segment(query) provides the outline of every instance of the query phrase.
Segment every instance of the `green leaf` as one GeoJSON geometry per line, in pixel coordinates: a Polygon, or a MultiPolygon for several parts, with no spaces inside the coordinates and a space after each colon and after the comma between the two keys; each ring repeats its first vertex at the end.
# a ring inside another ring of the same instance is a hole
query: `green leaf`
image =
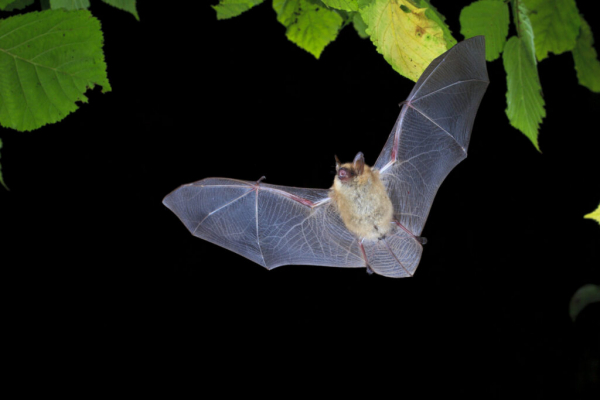
{"type": "Polygon", "coordinates": [[[294,23],[295,19],[295,15],[301,13],[300,4],[300,0],[273,0],[272,6],[275,11],[277,15],[277,21],[279,22],[287,28],[294,23]]]}
{"type": "Polygon", "coordinates": [[[539,125],[545,116],[544,101],[541,92],[541,87],[535,62],[532,58],[531,52],[525,40],[514,36],[507,41],[503,55],[504,67],[507,73],[507,106],[506,113],[512,126],[518,129],[528,137],[539,152],[538,133],[539,125]]]}
{"type": "Polygon", "coordinates": [[[23,9],[28,6],[34,3],[34,0],[0,0],[0,10],[10,11],[23,9]]]}
{"type": "Polygon", "coordinates": [[[486,40],[486,61],[492,61],[498,58],[504,47],[508,35],[509,27],[509,12],[508,5],[501,1],[493,0],[479,0],[463,8],[460,15],[461,34],[467,39],[479,35],[484,35],[486,40]]]}
{"type": "MultiPolygon", "coordinates": [[[[338,9],[332,11],[336,12],[342,19],[342,23],[340,29],[340,30],[351,23],[352,23],[353,17],[353,15],[357,13],[355,12],[350,12],[342,10],[336,10],[338,9]]],[[[322,2],[321,4],[322,7],[326,7],[322,2]]],[[[315,0],[307,0],[310,1],[317,1],[315,0]]]]}
{"type": "Polygon", "coordinates": [[[335,39],[342,25],[343,19],[338,13],[332,10],[313,4],[306,0],[273,0],[273,6],[278,15],[277,20],[287,27],[286,35],[289,40],[318,58],[326,46],[335,39]]]}
{"type": "Polygon", "coordinates": [[[523,44],[527,50],[526,55],[530,58],[533,65],[537,66],[535,54],[534,35],[532,26],[528,16],[529,12],[522,1],[517,3],[516,11],[513,7],[513,11],[518,34],[519,38],[523,41],[523,44]]]}
{"type": "Polygon", "coordinates": [[[50,9],[58,9],[62,8],[68,10],[88,9],[90,5],[89,0],[50,0],[50,9]]]}
{"type": "Polygon", "coordinates": [[[14,0],[0,0],[0,10],[5,10],[7,6],[16,1],[14,0]]]}
{"type": "Polygon", "coordinates": [[[594,40],[591,28],[581,15],[581,29],[580,34],[577,40],[576,46],[573,50],[573,56],[578,79],[580,84],[597,93],[600,92],[600,63],[597,57],[597,53],[593,46],[594,40]]]}
{"type": "Polygon", "coordinates": [[[570,301],[569,308],[569,313],[572,320],[574,321],[581,311],[588,305],[596,302],[600,302],[600,286],[592,284],[586,284],[579,288],[573,296],[570,301]]]}
{"type": "Polygon", "coordinates": [[[512,126],[518,129],[528,137],[539,152],[538,135],[539,125],[545,116],[544,102],[541,91],[541,86],[537,69],[533,31],[528,15],[528,11],[522,2],[517,2],[513,12],[519,37],[512,37],[505,45],[503,56],[503,62],[507,75],[507,106],[506,113],[512,126]]]}
{"type": "MultiPolygon", "coordinates": [[[[4,181],[3,178],[1,166],[0,164],[0,184],[2,184],[6,190],[9,190],[4,181]]],[[[2,142],[0,138],[0,150],[2,147],[2,142]]]]}
{"type": "Polygon", "coordinates": [[[265,0],[220,0],[219,4],[215,6],[211,6],[217,13],[217,20],[228,19],[237,16],[259,4],[260,4],[265,0]]]}
{"type": "Polygon", "coordinates": [[[34,130],[48,123],[58,122],[77,109],[76,101],[87,102],[85,90],[101,84],[104,93],[111,90],[106,74],[106,66],[102,49],[103,40],[99,21],[87,10],[70,11],[58,10],[48,10],[41,12],[32,12],[4,19],[0,25],[0,116],[0,124],[20,131],[34,130]]]}
{"type": "Polygon", "coordinates": [[[362,18],[361,14],[359,12],[355,12],[353,16],[353,25],[359,36],[364,39],[368,38],[369,36],[366,32],[367,25],[366,24],[362,18]]]}
{"type": "Polygon", "coordinates": [[[435,21],[427,17],[426,13],[427,9],[417,7],[407,0],[374,0],[371,4],[360,8],[361,15],[368,26],[366,30],[377,49],[397,72],[415,82],[432,60],[447,50],[447,45],[442,27],[435,21]]]}
{"type": "Polygon", "coordinates": [[[137,12],[136,5],[136,1],[134,0],[103,0],[103,2],[121,10],[131,13],[139,22],[139,16],[137,12]]]}
{"type": "Polygon", "coordinates": [[[522,0],[529,11],[529,18],[533,28],[536,53],[537,59],[540,61],[547,57],[549,51],[558,54],[572,50],[575,46],[580,26],[580,20],[578,10],[574,0],[522,0]]]}
{"type": "Polygon", "coordinates": [[[446,43],[446,49],[450,48],[457,44],[457,40],[453,37],[448,25],[445,22],[445,17],[440,13],[437,10],[434,6],[430,4],[429,0],[419,0],[420,6],[427,8],[425,15],[430,19],[436,22],[442,29],[446,43]]]}
{"type": "Polygon", "coordinates": [[[357,11],[358,9],[358,1],[356,0],[322,0],[323,3],[328,6],[337,9],[347,11],[357,11]]]}
{"type": "Polygon", "coordinates": [[[597,209],[591,213],[588,214],[584,216],[584,218],[596,220],[600,225],[600,204],[597,209]]]}

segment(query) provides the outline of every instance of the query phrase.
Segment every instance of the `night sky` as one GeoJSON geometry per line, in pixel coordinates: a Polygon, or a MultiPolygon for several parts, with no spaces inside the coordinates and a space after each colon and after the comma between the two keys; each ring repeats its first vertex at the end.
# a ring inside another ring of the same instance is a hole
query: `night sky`
{"type": "MultiPolygon", "coordinates": [[[[360,39],[351,26],[344,28],[318,60],[286,39],[284,27],[277,22],[269,1],[232,20],[218,21],[206,2],[172,8],[140,1],[140,23],[129,14],[94,1],[91,11],[102,23],[111,92],[103,95],[98,87],[88,93],[89,102],[59,123],[24,133],[2,129],[1,169],[10,191],[0,190],[1,264],[5,269],[9,314],[7,326],[51,367],[56,357],[97,365],[105,363],[119,372],[173,368],[195,376],[198,393],[221,384],[268,391],[273,381],[288,387],[279,395],[314,391],[320,381],[335,395],[366,384],[373,392],[389,388],[397,397],[416,389],[423,395],[460,394],[467,397],[592,398],[600,389],[600,304],[588,308],[574,324],[567,310],[572,294],[585,283],[600,284],[600,225],[582,217],[600,204],[598,119],[600,96],[578,85],[571,54],[552,55],[538,65],[547,114],[540,131],[540,154],[523,134],[510,126],[506,114],[506,79],[501,59],[488,64],[490,83],[475,120],[468,158],[452,171],[438,192],[422,236],[428,239],[418,271],[411,279],[393,279],[365,273],[365,269],[285,266],[269,271],[240,256],[192,236],[160,201],[177,186],[207,177],[231,177],[299,187],[330,188],[335,173],[334,155],[349,161],[361,150],[369,165],[375,161],[399,113],[398,103],[405,99],[414,83],[396,73],[369,41],[360,39]]],[[[464,4],[434,3],[459,41],[463,39],[457,19],[464,4]]],[[[599,49],[600,23],[590,3],[578,5],[593,29],[599,49]]]]}

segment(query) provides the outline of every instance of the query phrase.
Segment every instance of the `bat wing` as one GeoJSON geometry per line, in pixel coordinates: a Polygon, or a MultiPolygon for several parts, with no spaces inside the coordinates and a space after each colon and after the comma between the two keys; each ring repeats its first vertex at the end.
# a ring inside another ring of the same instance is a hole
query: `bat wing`
{"type": "Polygon", "coordinates": [[[269,269],[284,265],[296,264],[341,267],[366,267],[365,254],[370,266],[377,273],[389,276],[409,276],[413,274],[420,257],[420,246],[415,246],[414,239],[405,232],[399,232],[383,240],[363,244],[364,254],[357,237],[348,231],[329,198],[329,191],[322,189],[307,189],[281,186],[223,178],[209,178],[186,185],[182,185],[164,198],[163,203],[176,214],[193,235],[233,251],[269,269]]]}
{"type": "Polygon", "coordinates": [[[450,170],[465,157],[475,114],[488,83],[485,61],[484,37],[476,37],[460,43],[433,61],[419,80],[407,100],[379,158],[375,164],[392,200],[397,219],[407,230],[397,229],[380,240],[361,241],[346,228],[329,196],[329,190],[296,188],[222,178],[210,178],[182,186],[165,197],[163,203],[174,212],[194,235],[235,252],[269,269],[284,265],[294,264],[344,267],[369,267],[379,274],[392,277],[412,276],[421,258],[422,246],[414,237],[420,235],[437,189],[450,170]]]}
{"type": "Polygon", "coordinates": [[[390,135],[375,165],[393,203],[396,219],[414,235],[420,236],[436,193],[443,180],[454,167],[467,156],[467,150],[476,113],[489,81],[486,68],[485,55],[485,41],[483,36],[477,36],[459,43],[436,59],[428,66],[403,104],[400,114],[390,135]]]}

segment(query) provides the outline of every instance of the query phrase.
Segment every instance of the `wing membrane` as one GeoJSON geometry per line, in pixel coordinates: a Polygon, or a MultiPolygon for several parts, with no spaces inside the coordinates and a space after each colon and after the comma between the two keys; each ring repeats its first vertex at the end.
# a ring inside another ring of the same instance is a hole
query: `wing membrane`
{"type": "Polygon", "coordinates": [[[381,172],[381,177],[388,190],[398,221],[415,235],[420,236],[437,190],[450,171],[466,157],[472,128],[478,107],[489,82],[485,62],[485,40],[480,36],[462,42],[433,61],[424,72],[404,104],[394,127],[375,165],[381,172]]]}
{"type": "Polygon", "coordinates": [[[328,190],[295,188],[219,178],[210,178],[180,187],[165,198],[164,204],[174,212],[194,235],[235,252],[269,269],[288,264],[317,265],[344,267],[365,267],[365,262],[360,253],[356,238],[348,231],[328,200],[328,190]]]}
{"type": "Polygon", "coordinates": [[[449,172],[465,157],[476,112],[488,83],[485,61],[485,45],[483,37],[476,37],[460,43],[433,61],[416,84],[404,105],[391,133],[374,167],[378,169],[394,207],[396,219],[412,234],[395,226],[391,234],[378,240],[361,240],[348,231],[330,199],[328,190],[296,188],[222,178],[210,178],[182,186],[165,197],[163,203],[177,215],[193,235],[233,251],[269,269],[284,265],[295,264],[340,267],[364,267],[368,265],[379,274],[392,277],[413,276],[421,258],[422,246],[414,237],[420,235],[437,190],[449,172]]]}
{"type": "MultiPolygon", "coordinates": [[[[367,263],[360,247],[359,239],[348,231],[329,198],[329,190],[296,188],[222,178],[210,178],[182,186],[164,198],[163,203],[176,214],[193,235],[237,253],[269,269],[284,265],[294,264],[339,267],[365,267],[367,263]]],[[[419,263],[421,251],[420,247],[408,233],[399,230],[381,241],[362,242],[370,267],[379,274],[389,276],[411,276],[419,263]]]]}

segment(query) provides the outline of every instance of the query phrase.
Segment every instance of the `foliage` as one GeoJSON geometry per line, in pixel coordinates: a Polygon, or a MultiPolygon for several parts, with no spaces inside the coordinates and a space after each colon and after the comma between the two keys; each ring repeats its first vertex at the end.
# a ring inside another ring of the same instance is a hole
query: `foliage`
{"type": "Polygon", "coordinates": [[[596,51],[593,46],[594,41],[591,30],[587,22],[581,17],[581,32],[576,44],[576,46],[573,50],[573,56],[578,79],[580,84],[599,94],[600,92],[600,63],[598,60],[596,51]]]}
{"type": "Polygon", "coordinates": [[[60,121],[67,115],[77,109],[76,101],[87,102],[85,91],[97,84],[102,86],[105,92],[110,90],[102,50],[102,35],[99,21],[91,16],[88,10],[80,10],[69,12],[62,10],[48,10],[41,12],[31,12],[6,19],[0,27],[0,67],[4,74],[4,78],[0,83],[0,125],[22,131],[27,131],[39,128],[45,124],[60,121]]]}
{"type": "Polygon", "coordinates": [[[597,209],[594,211],[584,216],[584,218],[592,219],[596,221],[600,224],[600,204],[597,209]]]}
{"type": "MultiPolygon", "coordinates": [[[[0,126],[20,131],[30,131],[61,120],[78,108],[77,102],[87,102],[86,91],[100,85],[104,93],[112,90],[107,77],[103,49],[103,38],[100,22],[87,10],[90,5],[89,0],[41,0],[39,5],[42,10],[11,16],[0,20],[0,67],[3,75],[0,81],[0,126]]],[[[33,4],[34,0],[0,0],[0,11],[8,12],[23,9],[33,4]]],[[[139,20],[134,0],[102,0],[108,4],[128,12],[139,20]]],[[[0,169],[0,183],[4,184],[0,169]]]]}
{"type": "Polygon", "coordinates": [[[218,20],[231,18],[237,16],[246,11],[259,4],[265,0],[223,0],[217,5],[211,7],[217,11],[217,18],[218,20]]]}
{"type": "Polygon", "coordinates": [[[507,108],[506,113],[512,126],[520,130],[530,139],[536,149],[540,150],[538,142],[539,127],[545,115],[542,87],[537,71],[537,62],[547,58],[549,53],[560,54],[572,50],[579,83],[596,92],[600,92],[600,63],[593,48],[593,39],[589,27],[578,11],[574,0],[510,0],[517,36],[506,40],[508,29],[508,21],[505,17],[508,13],[509,3],[498,0],[478,0],[461,11],[461,31],[466,38],[483,33],[486,37],[486,42],[494,47],[485,51],[490,62],[504,46],[503,60],[507,76],[507,108]],[[485,19],[485,23],[478,20],[478,16],[485,19]]]}
{"type": "Polygon", "coordinates": [[[534,35],[527,11],[521,2],[513,13],[516,22],[518,35],[510,38],[506,43],[503,55],[503,61],[507,76],[507,106],[506,113],[512,126],[522,131],[531,141],[539,151],[539,146],[537,138],[539,126],[545,116],[544,101],[542,95],[541,85],[538,74],[534,43],[534,35]]]}
{"type": "Polygon", "coordinates": [[[582,310],[588,305],[596,302],[600,302],[600,286],[592,284],[586,284],[579,288],[572,297],[570,301],[569,308],[569,313],[572,320],[574,321],[582,310]]]}
{"type": "MultiPolygon", "coordinates": [[[[593,37],[589,26],[580,14],[574,0],[477,0],[464,7],[460,15],[461,34],[468,38],[478,35],[486,36],[486,60],[493,61],[503,55],[503,64],[507,74],[507,107],[506,111],[510,124],[528,137],[536,149],[540,150],[538,142],[539,128],[546,114],[542,90],[536,63],[549,57],[549,53],[558,54],[572,51],[579,83],[596,92],[600,92],[600,63],[593,45],[593,37]],[[511,11],[517,35],[508,39],[511,11]]],[[[326,46],[335,39],[339,30],[351,23],[361,38],[369,38],[392,68],[415,82],[428,64],[436,57],[454,45],[456,41],[445,22],[445,18],[433,6],[430,0],[271,0],[279,22],[286,26],[288,39],[318,58],[326,46]]],[[[227,19],[238,15],[266,1],[264,0],[220,0],[219,4],[213,7],[217,12],[217,19],[227,19]]]]}
{"type": "Polygon", "coordinates": [[[105,3],[110,5],[114,7],[130,13],[139,21],[139,16],[137,12],[136,4],[135,0],[103,0],[105,3]]]}
{"type": "MultiPolygon", "coordinates": [[[[7,190],[8,188],[5,183],[3,178],[1,166],[0,164],[0,184],[2,184],[7,190]]],[[[2,142],[0,139],[0,150],[2,147],[2,142]]]]}
{"type": "Polygon", "coordinates": [[[18,9],[22,9],[29,5],[33,4],[34,0],[0,0],[0,10],[11,11],[18,9]]]}
{"type": "Polygon", "coordinates": [[[343,19],[340,14],[321,5],[317,5],[307,0],[273,0],[273,7],[277,14],[277,20],[286,27],[286,35],[289,40],[318,58],[326,46],[335,39],[342,25],[343,19]]]}
{"type": "Polygon", "coordinates": [[[529,15],[531,23],[535,30],[534,42],[537,59],[540,61],[548,57],[549,51],[559,55],[564,52],[573,50],[579,33],[581,24],[577,7],[574,0],[525,0],[524,3],[526,8],[531,11],[529,15]]]}
{"type": "Polygon", "coordinates": [[[486,38],[486,61],[493,61],[497,59],[503,51],[509,31],[509,9],[504,2],[497,1],[477,1],[463,8],[460,16],[461,34],[467,38],[483,34],[486,38]]]}
{"type": "Polygon", "coordinates": [[[407,0],[373,0],[370,4],[361,8],[360,13],[367,26],[366,31],[377,49],[392,66],[397,71],[415,82],[424,70],[434,58],[446,51],[449,47],[445,39],[443,30],[439,23],[427,17],[425,8],[419,8],[407,0]]]}
{"type": "Polygon", "coordinates": [[[55,9],[62,8],[68,10],[87,9],[90,5],[89,0],[49,0],[50,8],[55,9]]]}

